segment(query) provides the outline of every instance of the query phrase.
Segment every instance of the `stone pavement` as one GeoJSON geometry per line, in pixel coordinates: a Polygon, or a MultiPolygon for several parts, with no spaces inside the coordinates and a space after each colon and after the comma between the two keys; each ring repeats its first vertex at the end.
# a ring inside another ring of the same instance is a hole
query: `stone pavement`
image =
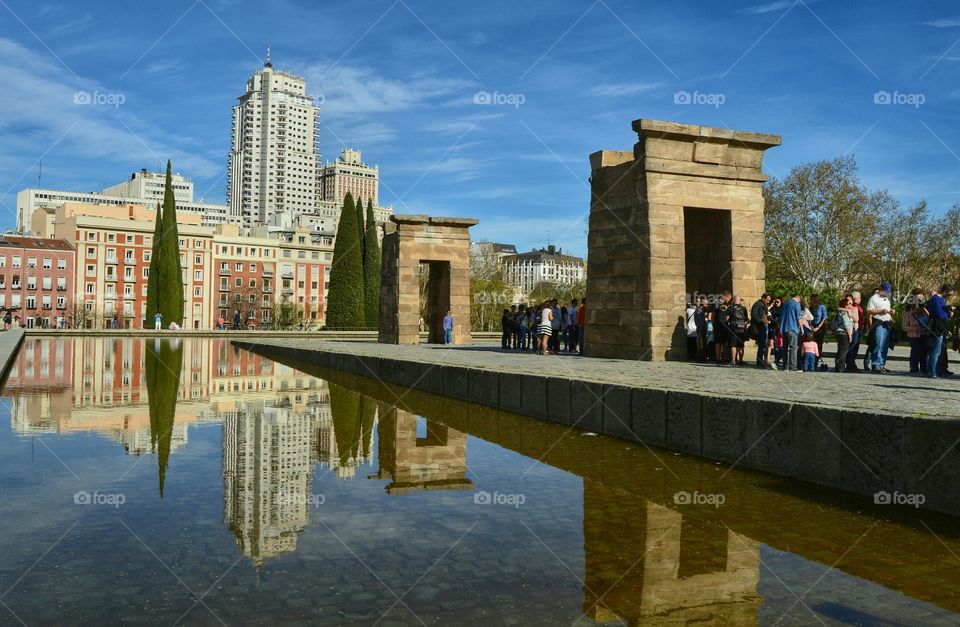
{"type": "MultiPolygon", "coordinates": [[[[437,345],[384,345],[373,342],[271,339],[261,344],[344,352],[349,354],[473,368],[509,373],[564,377],[575,380],[649,388],[667,391],[694,392],[711,396],[799,403],[810,406],[902,416],[960,418],[960,365],[953,364],[958,378],[933,380],[909,375],[907,362],[898,358],[906,355],[906,347],[900,347],[888,362],[889,374],[837,373],[832,372],[794,373],[758,369],[751,365],[737,367],[685,362],[649,362],[580,357],[575,355],[539,356],[527,351],[502,350],[498,343],[482,342],[469,346],[446,347],[437,345]]],[[[951,358],[955,363],[958,355],[951,351],[951,358]]],[[[833,363],[828,353],[827,362],[833,363]]],[[[862,366],[862,355],[858,362],[862,366]]]]}

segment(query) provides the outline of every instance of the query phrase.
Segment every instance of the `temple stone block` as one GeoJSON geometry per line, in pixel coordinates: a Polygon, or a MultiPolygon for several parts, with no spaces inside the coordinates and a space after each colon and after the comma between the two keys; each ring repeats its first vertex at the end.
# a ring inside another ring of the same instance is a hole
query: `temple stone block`
{"type": "Polygon", "coordinates": [[[388,223],[382,246],[381,310],[378,339],[380,343],[403,344],[419,344],[421,331],[420,290],[421,267],[425,264],[428,268],[426,286],[428,317],[423,322],[430,343],[444,343],[443,318],[449,308],[454,320],[453,345],[471,344],[470,321],[469,266],[469,229],[480,221],[471,218],[431,217],[423,215],[393,215],[388,223]]]}
{"type": "Polygon", "coordinates": [[[684,308],[692,294],[715,294],[730,291],[741,296],[747,307],[763,292],[765,273],[763,262],[763,183],[768,179],[761,170],[764,151],[781,143],[780,136],[643,119],[632,122],[639,139],[632,152],[602,151],[591,154],[591,206],[588,242],[589,272],[584,351],[590,357],[660,360],[685,357],[684,308]],[[636,328],[611,332],[619,322],[630,320],[636,328]],[[615,296],[629,292],[636,296],[630,304],[615,296]]]}

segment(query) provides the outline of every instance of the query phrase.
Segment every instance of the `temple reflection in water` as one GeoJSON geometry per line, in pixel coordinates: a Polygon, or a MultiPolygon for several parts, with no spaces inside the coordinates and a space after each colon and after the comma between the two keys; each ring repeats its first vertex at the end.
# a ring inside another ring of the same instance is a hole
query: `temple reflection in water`
{"type": "MultiPolygon", "coordinates": [[[[367,479],[383,481],[386,494],[397,497],[425,490],[472,490],[467,464],[467,433],[440,422],[320,379],[231,346],[227,341],[187,340],[170,347],[136,339],[89,339],[74,341],[54,339],[28,340],[11,372],[6,389],[13,399],[12,427],[20,434],[93,432],[120,443],[129,455],[157,451],[157,434],[151,434],[150,397],[159,398],[164,392],[150,383],[150,375],[162,379],[164,363],[156,363],[160,376],[147,372],[151,357],[183,363],[167,442],[171,453],[187,444],[189,429],[204,423],[222,423],[223,523],[235,535],[239,551],[257,567],[270,558],[295,551],[298,537],[310,523],[314,469],[317,465],[340,479],[354,479],[359,466],[373,465],[375,430],[377,466],[367,479]]],[[[761,599],[757,592],[760,570],[759,543],[702,517],[685,518],[675,509],[624,492],[617,486],[585,479],[583,483],[583,614],[594,622],[625,621],[634,625],[655,618],[681,622],[754,623],[761,599]]]]}

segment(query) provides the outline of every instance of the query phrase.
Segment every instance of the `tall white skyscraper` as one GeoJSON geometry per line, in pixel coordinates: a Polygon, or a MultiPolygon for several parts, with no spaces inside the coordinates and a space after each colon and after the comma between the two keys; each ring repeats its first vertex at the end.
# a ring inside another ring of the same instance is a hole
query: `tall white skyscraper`
{"type": "Polygon", "coordinates": [[[275,214],[287,212],[292,215],[314,212],[319,189],[319,161],[317,136],[318,110],[311,96],[307,96],[304,78],[272,68],[268,49],[267,62],[247,82],[245,93],[233,108],[232,141],[229,162],[227,202],[232,215],[241,216],[245,226],[270,224],[275,214]]]}

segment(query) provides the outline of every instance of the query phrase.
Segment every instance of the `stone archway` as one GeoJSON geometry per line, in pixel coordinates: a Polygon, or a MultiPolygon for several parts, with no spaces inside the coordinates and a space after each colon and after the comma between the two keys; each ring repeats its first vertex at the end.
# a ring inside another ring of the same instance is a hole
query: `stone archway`
{"type": "Polygon", "coordinates": [[[469,227],[480,223],[476,218],[430,217],[423,215],[392,215],[383,238],[381,281],[381,310],[378,339],[380,343],[405,344],[418,344],[420,340],[420,267],[422,263],[429,267],[427,287],[428,308],[431,313],[430,320],[425,321],[430,343],[443,343],[442,321],[446,311],[450,310],[454,320],[453,345],[470,344],[469,227]]]}
{"type": "Polygon", "coordinates": [[[591,154],[591,205],[588,242],[589,274],[586,311],[585,354],[592,357],[659,360],[685,357],[685,339],[682,324],[686,302],[695,293],[714,294],[729,290],[742,297],[747,307],[764,289],[763,239],[764,211],[762,159],[765,150],[781,144],[781,137],[774,135],[640,119],[632,123],[639,137],[633,152],[602,151],[591,154]]]}

